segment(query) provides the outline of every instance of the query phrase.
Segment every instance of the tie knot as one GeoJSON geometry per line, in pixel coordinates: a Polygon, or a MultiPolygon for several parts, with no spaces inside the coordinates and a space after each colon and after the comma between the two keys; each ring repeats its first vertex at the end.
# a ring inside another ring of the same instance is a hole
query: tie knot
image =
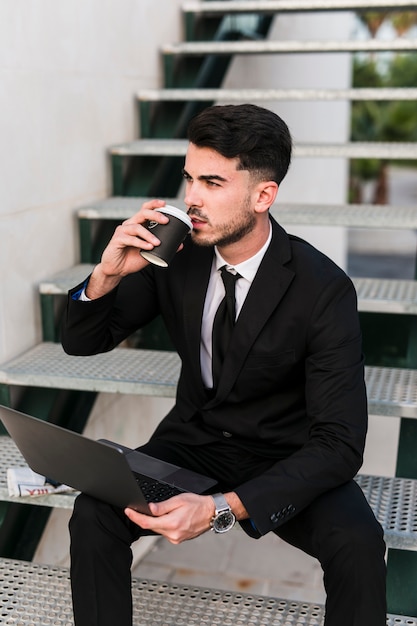
{"type": "Polygon", "coordinates": [[[227,269],[226,264],[220,268],[221,274],[227,296],[231,294],[229,293],[234,293],[234,289],[236,281],[240,278],[240,274],[236,272],[234,274],[227,269]]]}

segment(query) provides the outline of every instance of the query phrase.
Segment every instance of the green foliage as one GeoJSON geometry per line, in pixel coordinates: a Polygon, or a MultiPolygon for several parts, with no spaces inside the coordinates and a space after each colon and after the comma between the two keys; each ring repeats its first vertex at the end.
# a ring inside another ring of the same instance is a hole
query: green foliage
{"type": "Polygon", "coordinates": [[[394,56],[388,67],[387,76],[385,80],[388,86],[395,87],[415,87],[417,84],[417,55],[409,53],[410,54],[399,54],[394,56]]]}
{"type": "MultiPolygon", "coordinates": [[[[417,101],[355,101],[352,106],[352,140],[359,141],[415,141],[417,136],[417,101]]],[[[355,59],[353,70],[353,87],[384,87],[388,88],[413,87],[417,84],[417,55],[413,54],[395,55],[385,70],[381,69],[375,59],[355,59]]]]}
{"type": "Polygon", "coordinates": [[[384,78],[381,74],[381,72],[378,68],[376,59],[372,57],[363,57],[355,56],[353,63],[353,87],[363,88],[364,87],[374,87],[378,88],[384,86],[384,78]]]}
{"type": "MultiPolygon", "coordinates": [[[[352,103],[351,122],[351,141],[374,142],[408,142],[417,141],[417,102],[413,100],[402,101],[398,100],[394,101],[356,101],[352,103]]],[[[353,71],[353,87],[358,88],[374,87],[379,88],[394,88],[415,87],[417,83],[417,54],[399,54],[394,56],[388,64],[383,66],[379,64],[377,58],[355,57],[353,71]]],[[[352,187],[355,187],[357,198],[360,182],[379,178],[385,170],[383,161],[362,159],[352,161],[351,166],[352,187]]]]}

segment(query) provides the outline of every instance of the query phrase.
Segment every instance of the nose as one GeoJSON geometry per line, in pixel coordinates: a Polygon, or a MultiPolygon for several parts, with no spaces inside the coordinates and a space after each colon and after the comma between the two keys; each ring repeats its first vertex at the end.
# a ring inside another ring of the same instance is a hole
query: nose
{"type": "Polygon", "coordinates": [[[198,185],[196,185],[194,181],[186,181],[184,202],[187,207],[190,208],[194,206],[197,207],[202,207],[202,200],[200,195],[198,191],[198,185]]]}

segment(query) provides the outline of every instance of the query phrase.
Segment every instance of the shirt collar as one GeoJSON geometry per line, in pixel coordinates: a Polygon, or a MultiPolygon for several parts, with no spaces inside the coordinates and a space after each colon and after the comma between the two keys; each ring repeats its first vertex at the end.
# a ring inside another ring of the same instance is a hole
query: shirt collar
{"type": "Polygon", "coordinates": [[[235,269],[242,277],[252,283],[261,262],[272,239],[272,226],[270,221],[270,226],[269,235],[265,243],[259,251],[253,256],[241,263],[232,266],[225,261],[220,254],[216,246],[214,247],[215,255],[215,269],[218,270],[225,265],[229,268],[235,269]]]}

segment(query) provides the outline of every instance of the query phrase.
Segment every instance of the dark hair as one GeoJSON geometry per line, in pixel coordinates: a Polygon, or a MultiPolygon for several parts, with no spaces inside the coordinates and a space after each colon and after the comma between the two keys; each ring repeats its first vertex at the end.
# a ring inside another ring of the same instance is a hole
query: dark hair
{"type": "Polygon", "coordinates": [[[262,180],[274,180],[279,185],[287,173],[291,159],[292,141],[288,127],[284,121],[274,112],[252,104],[242,104],[240,105],[217,105],[206,108],[192,119],[188,127],[187,137],[189,141],[199,147],[206,147],[211,148],[227,158],[239,158],[240,164],[239,169],[248,170],[262,180]]]}

